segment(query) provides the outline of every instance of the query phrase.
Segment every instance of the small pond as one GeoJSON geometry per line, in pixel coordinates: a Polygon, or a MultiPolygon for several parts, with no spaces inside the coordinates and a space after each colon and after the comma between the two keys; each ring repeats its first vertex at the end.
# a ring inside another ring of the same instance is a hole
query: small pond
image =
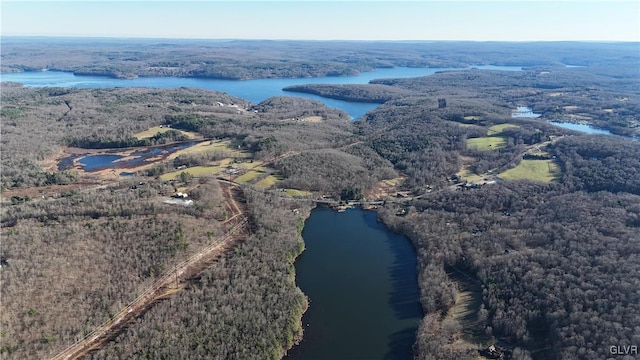
{"type": "MultiPolygon", "coordinates": [[[[62,171],[71,169],[76,159],[78,163],[84,171],[93,171],[111,168],[129,168],[138,166],[145,163],[156,162],[151,158],[165,158],[169,155],[179,150],[193,146],[196,142],[192,141],[186,143],[174,144],[155,147],[144,148],[134,151],[128,156],[110,153],[102,154],[82,154],[72,155],[61,160],[58,165],[58,170],[62,171]]],[[[122,173],[121,176],[132,176],[128,173],[122,173]]]]}

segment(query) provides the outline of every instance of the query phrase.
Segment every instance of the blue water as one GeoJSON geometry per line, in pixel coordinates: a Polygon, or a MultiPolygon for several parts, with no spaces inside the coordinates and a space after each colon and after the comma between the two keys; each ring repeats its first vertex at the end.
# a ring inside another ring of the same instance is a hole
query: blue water
{"type": "MultiPolygon", "coordinates": [[[[173,152],[193,146],[196,142],[190,141],[191,142],[142,149],[135,151],[130,154],[131,158],[125,161],[119,161],[125,156],[109,154],[80,155],[78,162],[82,167],[84,171],[92,171],[115,167],[121,167],[123,168],[137,166],[149,160],[149,158],[160,156],[167,156],[173,152]]],[[[66,170],[71,168],[73,163],[73,159],[78,158],[77,154],[66,159],[59,164],[59,170],[66,170]]]]}
{"type": "Polygon", "coordinates": [[[376,213],[359,209],[350,209],[342,213],[323,207],[313,210],[303,229],[302,235],[306,248],[295,264],[297,284],[310,299],[310,307],[302,318],[304,333],[302,342],[287,354],[287,360],[340,359],[412,359],[412,346],[415,341],[419,322],[423,315],[419,299],[416,252],[407,238],[391,231],[376,220],[376,213]]]}
{"type": "MultiPolygon", "coordinates": [[[[253,103],[258,103],[270,97],[277,96],[292,96],[291,92],[281,91],[284,87],[303,84],[365,84],[374,79],[387,78],[405,78],[431,75],[440,71],[465,70],[450,68],[415,68],[398,67],[394,68],[382,68],[369,72],[364,72],[355,76],[283,79],[230,80],[166,77],[142,77],[134,79],[117,79],[108,77],[92,76],[77,76],[72,73],[52,71],[0,74],[0,81],[9,81],[22,83],[26,86],[75,87],[84,88],[139,87],[170,88],[189,87],[220,91],[248,100],[253,103]]],[[[321,101],[330,107],[340,109],[346,112],[354,119],[360,118],[367,112],[379,106],[380,104],[351,102],[326,98],[310,94],[296,93],[295,96],[313,99],[321,101]]],[[[521,67],[488,66],[474,66],[478,69],[520,71],[521,67]]]]}
{"type": "Polygon", "coordinates": [[[537,118],[541,116],[541,114],[534,113],[531,108],[519,106],[515,112],[511,114],[513,118],[537,118]]]}
{"type": "Polygon", "coordinates": [[[583,132],[589,134],[613,135],[610,131],[603,129],[597,128],[590,125],[584,124],[577,124],[565,122],[560,122],[552,121],[551,124],[564,128],[577,131],[583,132]]]}
{"type": "Polygon", "coordinates": [[[89,155],[85,156],[78,160],[78,164],[82,165],[83,170],[88,171],[92,171],[102,169],[108,167],[112,165],[118,160],[124,157],[120,155],[100,154],[96,155],[89,155]]]}

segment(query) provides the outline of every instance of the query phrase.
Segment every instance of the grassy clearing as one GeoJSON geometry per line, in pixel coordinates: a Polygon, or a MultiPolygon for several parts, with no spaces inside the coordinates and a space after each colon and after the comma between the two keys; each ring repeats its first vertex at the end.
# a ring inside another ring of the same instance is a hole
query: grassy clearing
{"type": "Polygon", "coordinates": [[[276,184],[280,179],[277,177],[273,175],[268,175],[268,176],[256,183],[255,186],[259,188],[264,189],[269,188],[276,184]]]}
{"type": "Polygon", "coordinates": [[[397,177],[397,178],[382,180],[382,182],[389,186],[397,186],[400,184],[404,181],[404,178],[402,177],[397,177]]]}
{"type": "Polygon", "coordinates": [[[148,129],[144,131],[134,134],[134,138],[135,137],[140,140],[140,139],[149,138],[157,134],[158,133],[163,133],[168,131],[172,129],[171,128],[156,126],[148,129]]]}
{"type": "Polygon", "coordinates": [[[524,179],[543,182],[550,182],[556,180],[560,170],[558,166],[551,160],[522,160],[519,165],[512,169],[510,169],[498,175],[501,178],[511,180],[519,180],[524,179]]]}
{"type": "Polygon", "coordinates": [[[310,117],[303,118],[303,121],[316,123],[323,122],[323,118],[320,116],[308,116],[310,117]]]}
{"type": "Polygon", "coordinates": [[[261,164],[262,166],[263,162],[259,160],[254,160],[251,162],[246,162],[236,163],[232,165],[235,167],[245,169],[253,169],[255,170],[262,169],[261,164]]]}
{"type": "Polygon", "coordinates": [[[256,168],[258,169],[251,170],[235,179],[235,182],[242,184],[244,184],[258,177],[263,174],[264,174],[264,169],[262,168],[256,168]]]}
{"type": "Polygon", "coordinates": [[[495,136],[487,136],[489,137],[484,137],[467,139],[467,148],[474,149],[484,151],[502,148],[506,146],[506,141],[503,137],[495,136]]]}
{"type": "Polygon", "coordinates": [[[240,151],[230,146],[230,143],[227,141],[211,140],[213,141],[207,141],[201,142],[192,146],[188,148],[177,151],[169,156],[170,160],[175,158],[181,155],[188,154],[208,152],[218,151],[222,151],[226,153],[231,157],[242,158],[246,158],[250,156],[248,152],[240,151]]]}
{"type": "Polygon", "coordinates": [[[506,124],[502,124],[494,125],[488,128],[488,130],[487,134],[490,135],[495,135],[503,132],[505,129],[510,128],[516,128],[519,126],[513,124],[505,123],[506,124]]]}
{"type": "Polygon", "coordinates": [[[311,192],[294,189],[285,189],[284,192],[288,195],[294,197],[308,197],[312,195],[312,193],[311,192]]]}
{"type": "Polygon", "coordinates": [[[164,181],[172,180],[178,178],[182,172],[188,173],[193,176],[202,176],[214,174],[221,172],[224,168],[224,165],[220,165],[216,166],[197,166],[183,169],[161,175],[160,179],[164,181]]]}
{"type": "Polygon", "coordinates": [[[171,130],[175,130],[180,132],[191,139],[197,138],[198,134],[191,132],[174,129],[167,127],[154,126],[144,131],[134,134],[134,138],[135,137],[140,140],[142,139],[149,138],[159,133],[163,133],[171,130]]]}
{"type": "Polygon", "coordinates": [[[459,272],[455,271],[448,274],[449,278],[455,282],[459,290],[456,293],[455,303],[449,310],[447,314],[447,318],[455,320],[460,326],[460,339],[456,342],[455,347],[466,349],[472,349],[476,348],[480,345],[485,345],[490,342],[491,338],[484,333],[483,325],[478,316],[482,303],[482,289],[480,285],[459,272]]]}

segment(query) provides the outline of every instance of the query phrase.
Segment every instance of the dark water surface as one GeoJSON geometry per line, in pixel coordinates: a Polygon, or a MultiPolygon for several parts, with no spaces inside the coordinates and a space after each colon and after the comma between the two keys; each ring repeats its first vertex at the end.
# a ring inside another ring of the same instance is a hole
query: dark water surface
{"type": "Polygon", "coordinates": [[[304,338],[301,344],[291,350],[286,358],[290,360],[325,359],[412,359],[412,346],[415,341],[419,321],[423,315],[419,299],[415,250],[407,238],[389,230],[382,224],[376,221],[376,213],[359,209],[350,209],[342,213],[322,207],[313,210],[302,232],[306,247],[305,251],[296,261],[296,282],[310,300],[310,307],[303,317],[304,338]]]}

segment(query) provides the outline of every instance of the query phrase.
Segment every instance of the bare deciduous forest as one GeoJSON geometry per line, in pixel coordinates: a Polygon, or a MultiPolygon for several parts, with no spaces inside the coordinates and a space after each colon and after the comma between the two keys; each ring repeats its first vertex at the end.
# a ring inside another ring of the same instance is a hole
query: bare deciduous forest
{"type": "Polygon", "coordinates": [[[132,56],[133,44],[116,41],[88,47],[70,40],[48,45],[36,41],[28,47],[14,39],[2,44],[2,71],[23,71],[43,68],[119,77],[150,76],[194,76],[236,79],[343,75],[385,66],[463,66],[482,64],[525,66],[522,72],[472,70],[444,72],[420,78],[377,80],[366,86],[310,85],[289,89],[354,101],[380,102],[380,106],[353,123],[346,113],[313,100],[277,96],[256,104],[218,92],[193,89],[109,89],[29,88],[2,82],[2,221],[0,253],[2,302],[0,355],[10,359],[51,357],[117,312],[158,277],[224,233],[234,216],[247,215],[252,225],[245,238],[171,296],[154,304],[105,347],[88,355],[91,359],[160,358],[280,359],[303,336],[300,319],[308,301],[295,284],[293,261],[305,249],[300,232],[316,198],[372,194],[386,181],[401,179],[389,193],[370,199],[387,201],[377,212],[384,223],[409,237],[417,251],[421,303],[425,312],[414,348],[416,359],[476,359],[482,344],[470,342],[464,332],[511,344],[510,359],[597,359],[607,357],[611,345],[638,344],[640,271],[636,259],[640,249],[640,143],[623,136],[639,136],[640,96],[636,49],[626,44],[533,43],[476,45],[464,43],[399,44],[276,42],[268,53],[261,42],[242,41],[214,44],[196,56],[200,41],[155,47],[148,42],[132,56]],[[83,170],[75,164],[65,171],[57,167],[64,156],[103,151],[135,151],[165,143],[182,144],[192,141],[207,150],[167,155],[136,171],[133,178],[83,170]],[[473,314],[473,330],[448,315],[462,286],[451,272],[461,273],[474,284],[480,307],[473,314]],[[544,161],[551,179],[545,182],[532,178],[508,179],[502,175],[533,161],[544,161]],[[549,124],[557,119],[600,127],[620,136],[591,136],[549,124]],[[513,118],[512,113],[517,106],[529,106],[540,118],[513,118]],[[244,196],[230,190],[231,170],[245,171],[236,184],[244,196]],[[135,134],[160,125],[164,131],[141,140],[135,134]],[[193,206],[182,206],[177,193],[189,192],[193,206]],[[202,166],[210,173],[193,175],[182,169],[202,166]],[[284,189],[303,192],[307,198],[288,197],[284,189]],[[282,64],[292,48],[297,48],[296,58],[282,64]],[[111,54],[110,67],[105,69],[105,53],[111,54]],[[71,49],[74,55],[63,61],[62,54],[71,49]],[[565,62],[586,67],[564,68],[565,62]]]}

